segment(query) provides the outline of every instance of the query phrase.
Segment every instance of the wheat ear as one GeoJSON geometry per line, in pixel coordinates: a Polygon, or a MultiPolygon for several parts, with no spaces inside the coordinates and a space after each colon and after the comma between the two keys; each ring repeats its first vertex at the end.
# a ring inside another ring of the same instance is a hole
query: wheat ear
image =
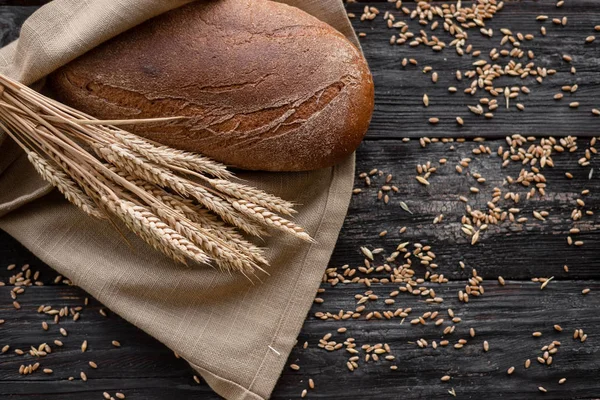
{"type": "Polygon", "coordinates": [[[156,199],[159,203],[169,207],[161,207],[155,203],[152,207],[154,213],[168,223],[170,227],[182,235],[188,238],[208,255],[214,259],[217,265],[223,269],[250,272],[256,269],[262,269],[260,265],[267,265],[267,261],[257,254],[258,249],[248,242],[238,240],[237,238],[229,235],[223,236],[216,231],[208,229],[194,221],[199,214],[185,204],[183,199],[168,193],[160,188],[117,170],[113,167],[108,167],[113,171],[129,181],[156,199]]]}
{"type": "Polygon", "coordinates": [[[77,206],[88,215],[101,219],[106,218],[104,214],[98,209],[94,203],[78,186],[71,178],[50,161],[44,159],[38,154],[30,150],[27,154],[29,160],[41,177],[59,190],[65,197],[68,201],[77,206]]]}
{"type": "Polygon", "coordinates": [[[280,217],[266,209],[253,203],[243,200],[233,200],[232,204],[234,208],[250,218],[281,231],[292,234],[297,237],[310,242],[314,240],[304,231],[304,229],[292,222],[284,218],[280,217]]]}
{"type": "Polygon", "coordinates": [[[231,181],[219,179],[210,179],[208,181],[210,185],[221,192],[226,194],[231,197],[242,200],[246,200],[274,212],[291,216],[296,212],[293,208],[293,204],[278,197],[267,193],[259,189],[231,181]]]}
{"type": "Polygon", "coordinates": [[[178,262],[212,263],[224,270],[241,272],[245,276],[267,264],[263,251],[241,235],[238,229],[250,235],[261,236],[266,234],[265,228],[274,228],[305,240],[311,240],[309,235],[299,226],[277,214],[291,215],[294,211],[292,203],[255,188],[232,181],[233,175],[224,166],[201,155],[170,148],[136,136],[117,127],[121,125],[139,125],[147,123],[166,122],[180,117],[150,119],[102,121],[44,96],[0,73],[0,127],[28,154],[28,159],[42,178],[51,183],[71,202],[90,215],[99,218],[118,219],[149,244],[178,262]]]}
{"type": "Polygon", "coordinates": [[[260,265],[268,265],[268,261],[264,258],[262,250],[253,244],[246,240],[237,232],[235,228],[228,226],[222,221],[211,214],[207,209],[203,209],[193,204],[186,204],[185,199],[176,196],[168,193],[157,187],[147,187],[152,185],[146,185],[144,188],[158,199],[171,207],[194,224],[208,231],[206,235],[211,235],[234,247],[235,250],[251,258],[256,263],[260,265]]]}
{"type": "Polygon", "coordinates": [[[225,200],[211,193],[205,188],[191,181],[176,175],[172,172],[160,167],[141,156],[136,155],[127,149],[114,144],[109,146],[99,145],[94,145],[97,154],[113,165],[121,168],[136,177],[163,187],[168,187],[172,189],[182,196],[195,199],[204,206],[214,212],[226,222],[235,226],[252,235],[259,236],[265,235],[265,231],[261,229],[258,225],[252,222],[235,212],[235,209],[225,200]]]}
{"type": "Polygon", "coordinates": [[[200,263],[207,264],[210,262],[210,258],[199,248],[187,239],[171,228],[164,222],[147,208],[129,201],[120,199],[116,200],[112,200],[105,196],[100,199],[108,210],[123,221],[129,228],[145,237],[153,238],[149,244],[155,245],[156,241],[162,247],[158,248],[164,252],[165,247],[169,253],[183,254],[190,259],[200,263]]]}
{"type": "Polygon", "coordinates": [[[192,153],[170,148],[166,146],[156,145],[131,133],[120,131],[116,131],[114,135],[123,145],[145,157],[149,160],[158,164],[168,166],[175,166],[201,173],[206,173],[221,179],[230,179],[234,176],[224,166],[213,161],[208,158],[192,153]]]}

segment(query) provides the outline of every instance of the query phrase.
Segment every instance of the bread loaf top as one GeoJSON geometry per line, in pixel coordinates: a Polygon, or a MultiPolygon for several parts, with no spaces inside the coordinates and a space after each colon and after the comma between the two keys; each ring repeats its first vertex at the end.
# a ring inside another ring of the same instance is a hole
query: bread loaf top
{"type": "Polygon", "coordinates": [[[366,132],[373,108],[373,82],[367,65],[359,50],[335,29],[297,8],[265,0],[220,0],[195,2],[157,17],[106,42],[63,67],[49,77],[49,85],[59,100],[101,119],[157,117],[180,115],[189,118],[175,122],[129,127],[137,134],[173,147],[198,152],[235,167],[254,170],[291,171],[309,170],[333,165],[354,151],[366,132]]]}

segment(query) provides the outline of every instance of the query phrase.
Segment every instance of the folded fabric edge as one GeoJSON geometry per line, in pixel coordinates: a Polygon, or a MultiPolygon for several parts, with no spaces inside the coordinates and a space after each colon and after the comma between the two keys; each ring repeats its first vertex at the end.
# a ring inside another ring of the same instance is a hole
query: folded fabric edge
{"type": "MultiPolygon", "coordinates": [[[[313,298],[321,282],[321,275],[316,275],[314,281],[299,282],[297,296],[292,296],[295,301],[290,300],[278,323],[278,327],[270,342],[270,346],[265,349],[265,355],[251,384],[248,388],[231,381],[205,370],[190,362],[191,366],[196,369],[217,393],[232,400],[268,399],[272,392],[281,374],[294,345],[313,302],[313,298]],[[281,342],[282,338],[292,338],[286,343],[281,342]],[[287,331],[283,335],[282,330],[287,331]]],[[[309,249],[300,269],[299,275],[311,276],[304,273],[307,268],[323,271],[327,265],[317,265],[319,260],[327,260],[328,263],[336,243],[346,215],[351,196],[351,191],[354,178],[355,154],[353,153],[347,160],[333,167],[332,182],[328,191],[326,205],[320,217],[321,221],[317,230],[316,243],[309,249]],[[322,226],[322,222],[325,215],[330,216],[331,220],[327,227],[322,226]]]]}
{"type": "MultiPolygon", "coordinates": [[[[188,360],[188,362],[207,382],[218,394],[230,400],[252,400],[269,398],[281,374],[298,336],[308,313],[313,303],[313,298],[321,282],[321,274],[315,274],[315,278],[308,281],[300,280],[297,289],[297,296],[292,296],[280,318],[277,329],[270,341],[270,345],[265,350],[265,354],[253,380],[248,388],[205,369],[188,360]]],[[[344,221],[351,197],[355,165],[355,152],[347,160],[333,167],[332,180],[328,191],[326,205],[320,217],[320,222],[315,239],[316,243],[309,249],[300,269],[299,276],[309,276],[314,275],[306,272],[307,268],[316,271],[324,271],[327,265],[320,265],[319,260],[325,260],[329,261],[344,221]],[[322,223],[325,214],[330,217],[330,223],[325,228],[322,223]]]]}
{"type": "Polygon", "coordinates": [[[241,399],[264,400],[266,399],[253,392],[241,385],[235,382],[222,377],[193,363],[188,361],[191,367],[196,370],[214,391],[218,394],[228,399],[241,399]]]}
{"type": "Polygon", "coordinates": [[[40,175],[35,170],[32,164],[30,164],[25,153],[21,151],[12,139],[7,139],[0,150],[4,150],[8,147],[12,147],[17,156],[7,164],[5,170],[0,173],[0,188],[9,191],[0,193],[0,217],[18,209],[22,206],[53,191],[54,187],[42,179],[40,175]]]}
{"type": "MultiPolygon", "coordinates": [[[[277,328],[269,341],[271,349],[267,346],[259,368],[250,384],[245,386],[199,366],[192,360],[186,360],[207,382],[216,393],[228,399],[239,400],[247,400],[268,399],[278,380],[312,304],[312,300],[320,283],[322,274],[329,260],[345,218],[350,199],[353,180],[355,155],[353,153],[348,159],[332,168],[331,183],[328,189],[326,204],[319,217],[320,223],[316,236],[317,243],[310,248],[298,271],[298,277],[307,276],[313,278],[309,280],[299,279],[295,294],[286,307],[277,324],[277,328]],[[326,227],[322,226],[323,219],[327,215],[331,219],[326,227]]],[[[25,220],[17,218],[16,213],[0,218],[0,228],[19,240],[24,246],[31,250],[32,237],[19,235],[20,225],[25,220]]],[[[50,251],[40,251],[35,254],[47,265],[61,264],[50,251]]]]}

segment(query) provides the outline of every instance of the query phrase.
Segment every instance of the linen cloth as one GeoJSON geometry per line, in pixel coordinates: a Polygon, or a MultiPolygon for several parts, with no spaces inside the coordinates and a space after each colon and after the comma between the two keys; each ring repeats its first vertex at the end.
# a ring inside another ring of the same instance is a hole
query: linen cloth
{"type": "MultiPolygon", "coordinates": [[[[151,249],[133,234],[127,234],[130,247],[109,223],[90,218],[66,201],[37,175],[18,146],[4,135],[0,136],[0,227],[14,237],[41,259],[124,318],[158,339],[189,362],[217,393],[228,399],[264,399],[270,396],[307,314],[342,225],[350,199],[354,172],[354,155],[333,168],[301,173],[240,173],[249,183],[300,204],[296,221],[312,235],[316,242],[307,245],[286,235],[276,235],[266,239],[269,275],[260,275],[262,282],[250,282],[239,274],[228,275],[210,268],[190,268],[178,265],[151,249]]],[[[29,85],[102,42],[148,19],[189,2],[185,0],[55,0],[36,11],[23,25],[19,39],[0,50],[0,72],[29,85]]],[[[359,46],[340,0],[281,0],[285,3],[301,8],[333,26],[359,46]]]]}

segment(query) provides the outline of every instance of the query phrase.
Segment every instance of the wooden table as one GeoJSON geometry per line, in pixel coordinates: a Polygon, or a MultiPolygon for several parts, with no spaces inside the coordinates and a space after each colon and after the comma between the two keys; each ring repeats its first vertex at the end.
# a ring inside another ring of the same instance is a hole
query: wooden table
{"type": "MultiPolygon", "coordinates": [[[[314,314],[356,309],[356,295],[370,290],[362,283],[323,285],[322,303],[314,304],[288,362],[300,365],[300,371],[285,370],[272,397],[278,399],[298,398],[311,377],[317,386],[306,398],[396,399],[449,398],[453,389],[458,398],[560,399],[600,397],[600,313],[600,233],[600,173],[597,155],[586,166],[577,164],[591,140],[580,136],[600,134],[600,118],[592,116],[592,107],[600,108],[600,42],[583,43],[600,21],[600,8],[595,0],[569,0],[559,9],[552,0],[509,2],[486,27],[493,27],[494,37],[486,38],[475,29],[469,31],[470,42],[484,54],[458,56],[452,47],[438,53],[422,46],[390,45],[389,38],[398,29],[388,29],[382,15],[388,10],[418,34],[420,27],[387,2],[370,2],[382,12],[372,21],[359,22],[365,3],[348,3],[356,31],[368,34],[360,40],[376,81],[376,107],[369,133],[357,153],[356,187],[363,190],[354,197],[329,267],[365,265],[361,246],[384,249],[372,265],[380,267],[401,242],[421,243],[435,253],[436,270],[414,261],[415,276],[441,272],[449,281],[444,284],[423,283],[445,301],[440,304],[424,302],[427,297],[400,292],[392,306],[384,303],[399,284],[374,282],[370,288],[380,299],[368,302],[360,318],[341,321],[320,319],[314,314]],[[536,36],[523,42],[522,49],[534,51],[536,64],[559,71],[539,84],[532,78],[501,77],[494,85],[528,86],[532,93],[519,95],[506,110],[503,95],[491,121],[469,112],[466,105],[476,105],[483,91],[472,97],[462,93],[471,80],[456,81],[453,71],[472,69],[472,63],[500,44],[501,27],[536,36]],[[554,167],[541,170],[546,179],[545,195],[524,199],[529,188],[505,182],[507,174],[515,178],[524,167],[519,160],[503,168],[497,149],[508,148],[504,136],[517,133],[527,136],[579,136],[577,151],[553,155],[554,167]],[[527,222],[490,225],[474,246],[460,227],[466,204],[458,198],[465,195],[470,206],[485,212],[494,187],[521,194],[519,205],[502,198],[497,205],[503,210],[519,207],[517,218],[527,217],[527,222]],[[365,362],[362,349],[358,369],[350,373],[346,364],[351,355],[343,349],[330,352],[316,345],[328,332],[336,342],[352,336],[358,345],[387,343],[396,359],[365,362]],[[475,267],[486,291],[466,303],[458,301],[457,292],[464,289],[475,267]],[[423,148],[418,137],[465,137],[486,136],[487,142],[432,143],[423,148]],[[413,308],[407,319],[365,319],[367,312],[413,308]],[[416,165],[429,162],[437,168],[426,186],[416,181],[416,165]],[[536,358],[545,356],[540,348],[554,341],[562,342],[550,365],[540,364],[536,358]],[[399,192],[390,191],[388,205],[376,197],[388,173],[399,192]],[[437,309],[444,322],[412,325],[410,320],[437,309]],[[370,188],[358,176],[373,169],[385,172],[374,176],[370,188]],[[579,84],[578,90],[554,101],[562,86],[579,84]],[[440,76],[435,85],[423,68],[429,64],[440,76]],[[572,238],[583,246],[568,245],[567,238],[572,227],[582,230],[572,238]],[[461,158],[473,159],[461,175],[455,169],[461,158]],[[573,76],[561,55],[570,55],[577,70],[573,76]],[[588,335],[586,342],[572,339],[575,328],[588,335]],[[572,209],[583,209],[583,217],[575,223],[571,218],[572,209]],[[452,323],[445,309],[452,308],[462,322],[452,323]],[[555,278],[543,289],[532,278],[555,278]],[[569,17],[566,26],[553,25],[551,18],[569,17]],[[402,67],[403,58],[415,58],[419,65],[402,67]],[[489,147],[492,154],[473,154],[480,145],[489,147]],[[542,221],[534,218],[533,211],[549,213],[542,221]],[[421,98],[427,92],[431,105],[425,109],[421,98]],[[460,338],[468,341],[462,349],[453,348],[460,338]],[[544,23],[535,20],[540,13],[551,17],[544,23]],[[441,120],[435,127],[426,121],[433,116],[441,120]],[[455,325],[453,334],[443,335],[444,328],[455,325]],[[455,116],[464,118],[465,127],[456,125],[455,116]],[[428,341],[425,349],[416,345],[419,338],[428,341]],[[485,184],[475,181],[476,172],[486,179],[485,184]],[[459,88],[456,94],[447,93],[451,84],[459,88]],[[576,110],[567,105],[575,100],[581,104],[576,110]],[[547,36],[540,36],[540,26],[547,27],[547,36]],[[532,359],[531,368],[524,369],[525,359],[532,359]],[[498,275],[505,279],[505,287],[498,284],[498,275]],[[524,104],[524,112],[516,109],[517,102],[524,104]],[[484,340],[489,343],[489,351],[483,351],[484,340]],[[516,367],[512,375],[506,374],[510,366],[516,367]],[[451,377],[449,382],[440,381],[445,374],[451,377]],[[442,213],[442,223],[432,223],[442,213]],[[447,338],[448,347],[438,345],[447,338]],[[411,213],[400,206],[403,200],[411,213]],[[343,326],[347,333],[336,333],[343,326]]],[[[66,322],[69,344],[87,340],[91,349],[83,356],[78,346],[69,345],[51,355],[45,364],[56,373],[21,376],[16,372],[23,361],[13,350],[48,341],[40,324],[45,317],[33,311],[40,305],[80,306],[87,294],[80,289],[55,282],[56,274],[4,233],[0,233],[0,279],[6,283],[13,273],[4,267],[13,263],[39,271],[44,286],[27,288],[27,293],[19,297],[23,309],[14,311],[10,297],[11,285],[0,287],[0,318],[7,320],[0,328],[0,346],[10,342],[12,350],[0,356],[0,398],[59,400],[102,398],[102,392],[124,392],[129,399],[217,399],[205,383],[194,383],[192,370],[158,342],[107,310],[108,317],[101,316],[102,305],[92,299],[78,322],[66,322]],[[101,365],[85,383],[77,377],[91,359],[101,365]],[[120,340],[121,348],[112,347],[111,340],[120,340]]],[[[1,1],[0,28],[3,45],[14,39],[22,22],[43,1],[1,1]]],[[[386,272],[373,272],[359,277],[385,278],[386,272]]],[[[448,36],[438,27],[437,36],[449,44],[448,36]]],[[[405,1],[411,10],[415,3],[405,1]]]]}

